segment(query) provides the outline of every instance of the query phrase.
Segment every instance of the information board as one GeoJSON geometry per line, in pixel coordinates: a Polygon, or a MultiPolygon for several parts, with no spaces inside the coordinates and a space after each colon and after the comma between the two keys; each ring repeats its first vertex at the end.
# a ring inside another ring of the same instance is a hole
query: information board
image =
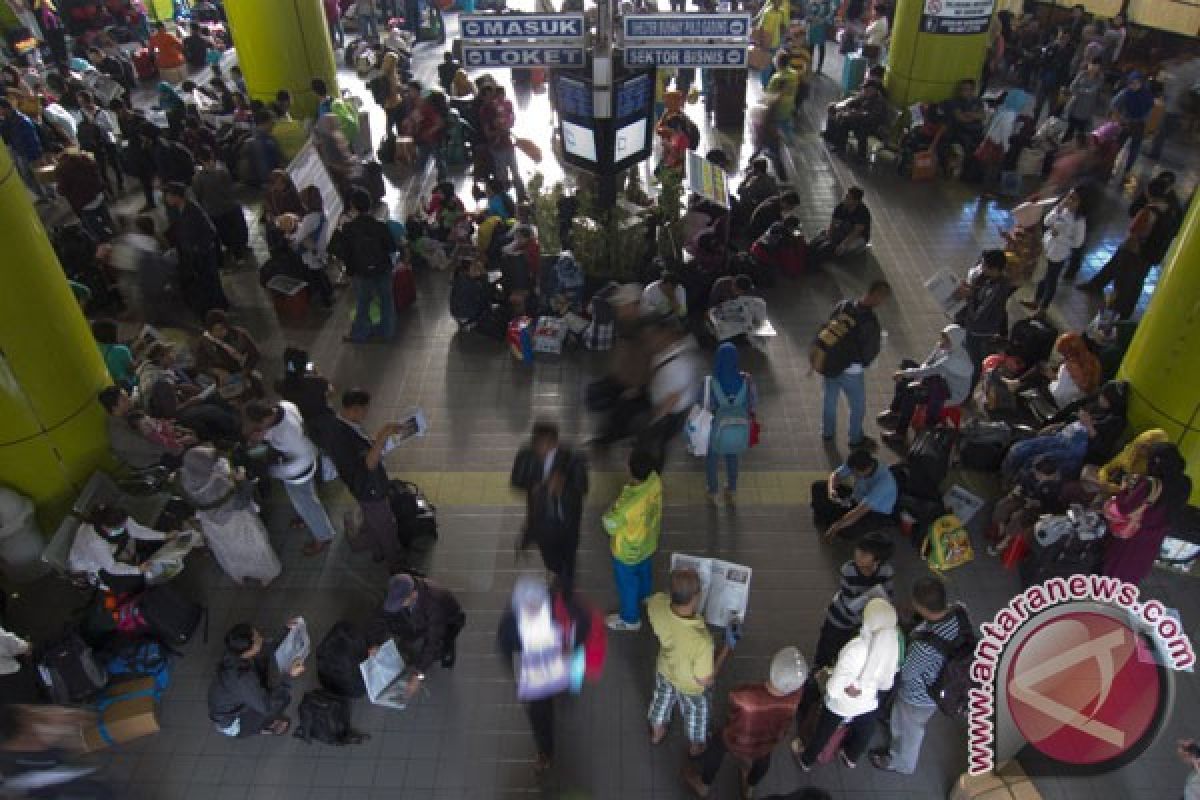
{"type": "Polygon", "coordinates": [[[585,62],[583,47],[554,45],[510,43],[506,44],[484,45],[464,43],[463,52],[464,65],[468,67],[509,67],[513,68],[546,67],[582,67],[585,62]]]}
{"type": "Polygon", "coordinates": [[[590,82],[577,78],[565,75],[557,74],[554,78],[556,90],[557,110],[561,115],[591,118],[593,114],[593,94],[590,82]]]}
{"type": "Polygon", "coordinates": [[[988,29],[996,0],[925,0],[920,29],[923,33],[960,35],[985,33],[988,29]]]}
{"type": "Polygon", "coordinates": [[[751,14],[632,14],[624,17],[624,38],[628,41],[670,39],[674,40],[691,38],[702,39],[731,39],[746,40],[751,31],[751,14]]]}
{"type": "Polygon", "coordinates": [[[724,170],[710,162],[698,153],[688,152],[686,175],[689,191],[725,208],[730,207],[730,197],[728,183],[728,177],[724,170]]]}
{"type": "Polygon", "coordinates": [[[556,40],[582,40],[585,30],[583,13],[565,13],[553,15],[473,15],[465,14],[460,16],[460,37],[465,40],[517,40],[521,39],[556,40]]]}
{"type": "Polygon", "coordinates": [[[657,66],[688,67],[697,67],[721,69],[743,68],[747,66],[747,51],[745,45],[720,45],[668,46],[637,46],[631,45],[624,48],[624,63],[630,67],[657,66]]]}
{"type": "Polygon", "coordinates": [[[616,118],[620,120],[643,115],[646,108],[652,105],[654,90],[654,82],[651,73],[641,73],[619,83],[616,88],[616,118]]]}

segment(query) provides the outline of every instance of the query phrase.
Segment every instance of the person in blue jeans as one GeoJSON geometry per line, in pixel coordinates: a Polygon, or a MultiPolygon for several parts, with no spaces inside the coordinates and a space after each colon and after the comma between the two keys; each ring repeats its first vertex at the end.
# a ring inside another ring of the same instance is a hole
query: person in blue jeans
{"type": "Polygon", "coordinates": [[[875,442],[862,432],[866,404],[864,371],[877,357],[881,349],[882,331],[874,310],[891,296],[891,287],[886,281],[878,280],[871,283],[866,293],[860,299],[843,301],[836,306],[819,338],[825,340],[827,332],[834,331],[836,341],[828,344],[826,351],[827,362],[840,361],[844,367],[823,376],[823,390],[822,440],[829,441],[835,438],[837,425],[837,411],[839,395],[845,393],[849,409],[849,446],[851,450],[874,446],[875,442]]]}
{"type": "Polygon", "coordinates": [[[756,393],[751,376],[739,370],[738,351],[734,343],[726,342],[718,347],[712,376],[706,383],[705,407],[715,415],[706,458],[706,476],[709,501],[715,504],[717,499],[719,462],[724,459],[727,473],[726,502],[731,504],[735,502],[740,454],[748,449],[751,422],[756,406],[756,393]]]}
{"type": "Polygon", "coordinates": [[[661,530],[662,504],[662,483],[655,469],[656,457],[644,450],[635,449],[628,460],[629,480],[612,506],[602,519],[603,526],[610,539],[615,583],[619,599],[619,612],[607,615],[606,626],[613,631],[635,631],[641,628],[641,604],[650,595],[652,588],[652,563],[661,530]]]}
{"type": "Polygon", "coordinates": [[[349,219],[343,223],[329,244],[328,251],[341,258],[352,281],[356,296],[356,310],[350,334],[343,340],[361,344],[371,338],[387,340],[393,336],[395,312],[392,296],[393,256],[399,249],[388,225],[372,216],[372,198],[364,189],[355,189],[351,194],[351,211],[349,219]],[[379,322],[372,324],[371,309],[373,301],[379,305],[379,322]]]}

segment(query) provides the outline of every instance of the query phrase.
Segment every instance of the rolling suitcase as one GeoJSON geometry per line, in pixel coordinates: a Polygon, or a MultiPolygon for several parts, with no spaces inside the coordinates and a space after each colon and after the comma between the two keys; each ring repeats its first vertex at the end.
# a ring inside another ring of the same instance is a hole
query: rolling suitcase
{"type": "Polygon", "coordinates": [[[959,462],[967,469],[982,471],[995,471],[1000,469],[1006,452],[1013,440],[1013,430],[1007,422],[972,419],[964,425],[959,445],[959,462]]]}
{"type": "MultiPolygon", "coordinates": [[[[150,628],[160,640],[171,646],[183,645],[190,640],[202,620],[206,619],[206,611],[205,607],[184,597],[168,585],[158,585],[149,589],[142,595],[138,607],[150,628]]],[[[207,627],[203,638],[207,641],[207,627]]]]}
{"type": "Polygon", "coordinates": [[[394,306],[396,311],[401,311],[416,303],[416,289],[412,268],[405,264],[401,264],[394,270],[393,275],[392,289],[394,306]]]}
{"type": "Polygon", "coordinates": [[[954,444],[956,431],[952,428],[936,426],[921,431],[915,438],[905,460],[908,470],[907,493],[921,498],[936,499],[942,497],[941,486],[948,472],[954,444]]]}
{"type": "Polygon", "coordinates": [[[867,66],[867,60],[860,55],[854,54],[845,56],[843,67],[842,80],[842,94],[848,96],[856,92],[862,85],[865,79],[867,66]]]}
{"type": "Polygon", "coordinates": [[[69,630],[61,637],[43,649],[37,663],[37,671],[51,703],[67,704],[86,700],[104,687],[108,679],[107,672],[97,660],[94,653],[76,630],[69,630]]]}

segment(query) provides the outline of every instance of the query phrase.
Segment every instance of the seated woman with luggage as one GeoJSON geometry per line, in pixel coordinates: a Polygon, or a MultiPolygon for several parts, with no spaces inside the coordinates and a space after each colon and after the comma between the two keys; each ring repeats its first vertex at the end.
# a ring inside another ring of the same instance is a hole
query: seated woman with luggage
{"type": "Polygon", "coordinates": [[[1137,585],[1149,574],[1160,552],[1163,540],[1175,525],[1191,494],[1192,481],[1185,473],[1187,465],[1177,446],[1170,442],[1152,445],[1148,452],[1146,475],[1129,475],[1123,480],[1121,491],[1105,505],[1104,514],[1110,534],[1103,562],[1102,574],[1137,585]]]}
{"type": "Polygon", "coordinates": [[[1126,478],[1146,474],[1149,456],[1154,445],[1170,442],[1166,431],[1156,428],[1147,430],[1137,435],[1113,458],[1102,465],[1086,464],[1081,473],[1079,480],[1066,485],[1063,490],[1063,499],[1068,502],[1089,506],[1107,499],[1119,493],[1126,478]]]}
{"type": "Polygon", "coordinates": [[[205,314],[205,330],[195,344],[196,369],[201,373],[210,376],[218,385],[217,393],[225,399],[241,401],[264,395],[261,376],[256,370],[260,355],[253,338],[244,328],[230,324],[227,315],[219,309],[212,309],[205,314]]]}
{"type": "Polygon", "coordinates": [[[489,281],[486,266],[478,260],[461,259],[453,277],[449,300],[451,314],[461,330],[469,331],[477,330],[488,335],[494,335],[497,329],[502,336],[505,323],[503,311],[495,306],[496,291],[489,281]]]}
{"type": "Polygon", "coordinates": [[[163,544],[175,538],[173,534],[164,533],[144,526],[132,519],[126,511],[118,506],[101,504],[92,509],[78,529],[68,557],[68,567],[71,572],[84,575],[92,586],[105,587],[118,594],[142,591],[145,586],[146,575],[155,571],[151,557],[163,544]]]}
{"type": "MultiPolygon", "coordinates": [[[[284,712],[291,703],[291,681],[305,673],[305,665],[298,659],[292,662],[286,671],[279,671],[274,654],[282,639],[268,642],[260,632],[248,623],[239,623],[231,628],[224,638],[224,652],[208,692],[207,700],[209,717],[218,732],[226,736],[242,738],[258,735],[286,736],[292,725],[284,712]]],[[[299,623],[299,618],[288,621],[289,629],[299,623]]]]}
{"type": "Polygon", "coordinates": [[[1098,434],[1090,413],[1081,411],[1077,420],[1068,424],[1057,430],[1013,443],[1005,457],[1001,470],[1004,481],[1013,484],[1022,470],[1040,456],[1047,456],[1055,463],[1065,480],[1075,480],[1080,474],[1087,456],[1089,442],[1098,434]]]}
{"type": "Polygon", "coordinates": [[[990,542],[987,548],[989,555],[995,556],[1004,552],[1018,536],[1028,536],[1041,515],[1060,511],[1060,495],[1063,488],[1062,475],[1054,459],[1040,455],[1019,473],[1016,484],[1009,493],[997,501],[992,514],[991,523],[984,537],[990,542]]]}
{"type": "Polygon", "coordinates": [[[431,219],[429,232],[432,237],[440,241],[461,241],[470,237],[470,220],[462,200],[456,195],[454,184],[450,182],[443,182],[436,185],[424,210],[431,219]]]}
{"type": "Polygon", "coordinates": [[[1058,337],[1053,351],[1060,357],[1058,367],[1046,363],[1039,369],[1032,369],[1019,378],[1009,378],[993,372],[987,390],[993,397],[997,406],[1012,408],[1016,403],[1016,398],[1020,397],[1032,415],[1040,422],[1053,417],[1056,412],[1097,391],[1101,385],[1102,371],[1098,358],[1091,351],[1081,333],[1066,333],[1058,337]],[[1021,394],[1034,389],[1034,394],[1021,394]]]}
{"type": "Polygon", "coordinates": [[[902,360],[901,367],[893,376],[895,382],[894,395],[890,407],[878,416],[884,440],[891,444],[903,444],[916,407],[923,402],[927,419],[932,424],[939,420],[944,406],[960,406],[969,395],[973,366],[969,355],[965,348],[966,330],[957,324],[951,324],[942,329],[937,346],[920,365],[910,359],[902,360]]]}

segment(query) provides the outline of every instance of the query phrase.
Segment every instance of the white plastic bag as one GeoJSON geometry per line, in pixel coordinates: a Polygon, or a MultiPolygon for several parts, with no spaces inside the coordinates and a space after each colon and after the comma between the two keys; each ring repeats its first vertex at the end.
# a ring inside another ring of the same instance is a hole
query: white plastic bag
{"type": "MultiPolygon", "coordinates": [[[[707,455],[713,420],[713,414],[701,405],[697,404],[690,411],[685,428],[688,452],[694,456],[703,457],[707,455]]],[[[707,396],[707,382],[706,384],[706,398],[707,396]]]]}

